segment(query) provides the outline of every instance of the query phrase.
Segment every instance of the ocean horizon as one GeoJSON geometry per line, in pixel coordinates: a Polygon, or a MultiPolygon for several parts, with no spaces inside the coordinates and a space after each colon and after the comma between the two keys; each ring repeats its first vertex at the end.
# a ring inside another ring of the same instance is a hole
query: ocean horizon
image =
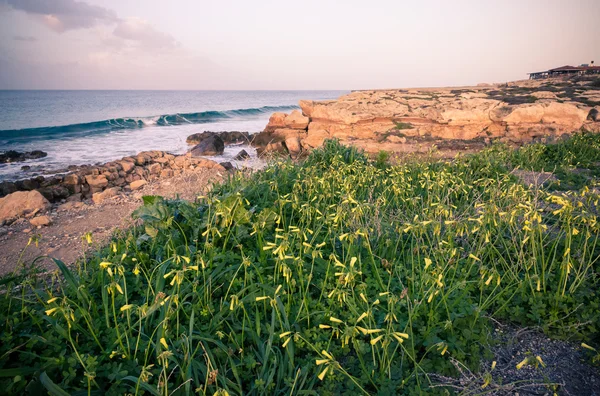
{"type": "MultiPolygon", "coordinates": [[[[266,125],[271,114],[278,111],[287,112],[297,108],[299,99],[323,100],[336,98],[348,91],[331,91],[231,90],[12,90],[1,90],[0,98],[0,152],[12,150],[21,152],[39,150],[49,153],[47,157],[18,163],[0,164],[0,180],[14,180],[62,170],[70,165],[94,164],[113,160],[147,150],[162,150],[178,154],[186,151],[189,147],[185,141],[190,134],[206,131],[243,131],[254,133],[261,131],[266,125]],[[21,166],[30,166],[27,171],[21,170],[21,166]]],[[[230,148],[215,160],[222,161],[232,160],[239,148],[230,148]]]]}

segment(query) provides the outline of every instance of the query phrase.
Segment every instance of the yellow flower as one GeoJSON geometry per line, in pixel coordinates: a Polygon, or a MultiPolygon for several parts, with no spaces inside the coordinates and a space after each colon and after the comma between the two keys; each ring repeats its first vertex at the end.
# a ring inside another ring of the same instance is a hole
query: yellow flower
{"type": "Polygon", "coordinates": [[[56,308],[52,308],[45,311],[45,313],[48,317],[49,316],[54,313],[54,312],[58,310],[58,307],[54,307],[56,308]]]}
{"type": "Polygon", "coordinates": [[[329,366],[327,366],[318,376],[319,380],[323,380],[329,368],[329,366]]]}
{"type": "Polygon", "coordinates": [[[122,306],[120,309],[121,312],[126,311],[130,309],[135,306],[132,304],[129,304],[122,306]]]}
{"type": "Polygon", "coordinates": [[[424,259],[425,263],[425,269],[426,269],[432,264],[432,260],[428,258],[426,258],[424,259]]]}
{"type": "Polygon", "coordinates": [[[370,343],[372,345],[374,345],[380,341],[383,337],[383,335],[381,335],[377,337],[376,338],[371,340],[370,343]]]}
{"type": "Polygon", "coordinates": [[[168,345],[164,337],[162,338],[160,338],[160,342],[162,346],[166,349],[168,349],[168,345]]]}
{"type": "Polygon", "coordinates": [[[330,321],[336,323],[344,323],[343,321],[334,317],[330,317],[330,321]]]}
{"type": "Polygon", "coordinates": [[[527,363],[529,359],[527,358],[526,358],[518,364],[517,363],[516,367],[519,371],[526,363],[527,365],[527,363]]]}

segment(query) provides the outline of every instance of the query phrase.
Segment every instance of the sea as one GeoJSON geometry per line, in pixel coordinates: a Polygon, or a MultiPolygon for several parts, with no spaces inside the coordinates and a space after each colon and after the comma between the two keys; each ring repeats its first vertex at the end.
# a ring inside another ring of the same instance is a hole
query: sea
{"type": "MultiPolygon", "coordinates": [[[[255,133],[263,131],[272,112],[289,112],[298,108],[298,101],[302,99],[322,100],[335,99],[347,92],[341,91],[135,91],[122,90],[92,91],[24,90],[18,91],[0,90],[0,152],[15,150],[20,152],[38,150],[46,151],[49,156],[39,159],[0,165],[0,180],[14,180],[62,172],[70,165],[100,164],[148,150],[160,150],[178,154],[184,153],[191,147],[185,142],[188,135],[205,131],[244,131],[255,133]]],[[[236,166],[259,166],[261,162],[253,148],[243,145],[226,147],[224,155],[210,158],[216,161],[230,161],[236,166]],[[248,151],[252,157],[244,163],[233,161],[233,157],[242,149],[248,151]]]]}

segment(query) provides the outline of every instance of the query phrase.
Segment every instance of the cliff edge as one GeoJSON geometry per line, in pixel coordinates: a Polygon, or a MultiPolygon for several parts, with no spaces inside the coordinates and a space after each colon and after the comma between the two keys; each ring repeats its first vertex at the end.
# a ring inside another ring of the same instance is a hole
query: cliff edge
{"type": "Polygon", "coordinates": [[[351,144],[371,152],[383,150],[393,152],[412,152],[429,149],[433,145],[455,142],[487,144],[494,140],[517,144],[521,144],[533,141],[548,141],[583,129],[600,133],[600,78],[582,76],[568,79],[525,80],[500,85],[453,88],[435,88],[356,91],[331,101],[319,101],[303,100],[299,103],[302,111],[295,110],[290,114],[274,113],[264,131],[255,140],[264,151],[281,151],[285,149],[295,158],[300,152],[319,147],[327,138],[336,138],[345,144],[351,144]]]}

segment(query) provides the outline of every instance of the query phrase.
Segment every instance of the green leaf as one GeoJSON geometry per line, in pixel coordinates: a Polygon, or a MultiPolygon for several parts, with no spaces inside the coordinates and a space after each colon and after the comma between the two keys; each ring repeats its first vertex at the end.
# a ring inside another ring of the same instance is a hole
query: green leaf
{"type": "Polygon", "coordinates": [[[37,369],[32,367],[21,367],[19,368],[0,369],[0,378],[7,377],[13,377],[19,375],[23,376],[34,372],[38,370],[37,369]]]}
{"type": "Polygon", "coordinates": [[[69,393],[68,393],[61,388],[52,381],[44,371],[40,376],[40,381],[51,396],[69,396],[69,393]]]}

